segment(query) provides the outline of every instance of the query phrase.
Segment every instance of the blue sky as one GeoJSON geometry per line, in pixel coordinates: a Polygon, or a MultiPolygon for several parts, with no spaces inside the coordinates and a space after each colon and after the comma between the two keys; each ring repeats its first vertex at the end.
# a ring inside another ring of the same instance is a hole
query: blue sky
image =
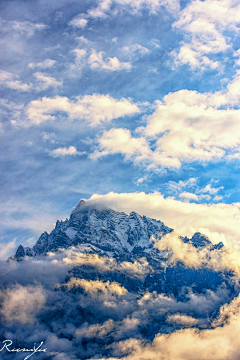
{"type": "Polygon", "coordinates": [[[67,217],[80,198],[104,201],[117,210],[125,211],[136,210],[149,216],[161,218],[165,223],[186,234],[199,230],[206,233],[214,241],[220,240],[237,242],[239,236],[238,223],[240,216],[239,204],[240,128],[240,42],[239,38],[240,6],[239,1],[221,0],[190,1],[138,0],[71,1],[3,1],[0,12],[1,52],[0,81],[1,103],[0,141],[1,147],[1,258],[11,254],[19,243],[31,246],[44,230],[51,231],[56,220],[67,217]]]}

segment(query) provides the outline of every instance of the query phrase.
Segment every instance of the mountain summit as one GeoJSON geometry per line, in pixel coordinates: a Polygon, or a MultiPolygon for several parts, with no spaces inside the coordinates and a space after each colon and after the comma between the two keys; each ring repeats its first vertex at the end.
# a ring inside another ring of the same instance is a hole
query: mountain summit
{"type": "MultiPolygon", "coordinates": [[[[17,250],[14,259],[19,260],[25,256],[33,257],[44,254],[50,251],[56,251],[61,248],[68,248],[72,246],[84,245],[90,247],[92,251],[104,253],[108,256],[116,258],[120,256],[125,258],[131,260],[137,257],[147,255],[158,250],[153,248],[153,244],[152,237],[158,239],[174,230],[166,226],[163,222],[140,215],[133,211],[128,215],[123,212],[117,212],[103,205],[95,204],[93,202],[81,200],[71,214],[69,219],[62,221],[57,221],[55,227],[49,235],[46,231],[42,234],[33,248],[19,246],[17,250]]],[[[211,245],[210,239],[199,233],[193,235],[192,239],[182,238],[183,242],[189,242],[196,247],[202,247],[211,245]]],[[[222,244],[216,246],[220,248],[222,244]]]]}

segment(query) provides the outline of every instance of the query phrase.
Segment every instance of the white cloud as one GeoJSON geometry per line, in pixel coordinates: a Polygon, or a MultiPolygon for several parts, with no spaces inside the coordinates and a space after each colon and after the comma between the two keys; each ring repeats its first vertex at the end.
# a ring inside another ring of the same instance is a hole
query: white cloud
{"type": "Polygon", "coordinates": [[[16,248],[16,239],[13,239],[13,240],[6,244],[2,243],[1,245],[0,243],[0,259],[4,259],[4,261],[7,257],[11,256],[13,252],[16,248]]]}
{"type": "Polygon", "coordinates": [[[214,197],[213,200],[214,201],[219,201],[223,199],[223,196],[218,195],[214,197]]]}
{"type": "MultiPolygon", "coordinates": [[[[148,360],[169,359],[180,360],[193,359],[204,360],[208,359],[217,360],[224,360],[230,358],[233,360],[238,360],[240,355],[239,340],[240,323],[239,306],[237,311],[229,316],[229,322],[225,323],[223,327],[217,327],[213,329],[202,330],[194,329],[184,329],[176,331],[170,334],[157,334],[151,344],[143,344],[141,340],[133,339],[129,339],[115,344],[114,348],[124,354],[124,360],[148,360]]],[[[117,360],[114,356],[111,360],[117,360]]]]}
{"type": "MultiPolygon", "coordinates": [[[[238,71],[233,80],[228,84],[226,89],[213,93],[198,93],[197,91],[183,90],[167,94],[162,101],[158,101],[155,112],[148,119],[147,126],[136,129],[139,134],[141,134],[141,138],[133,137],[128,130],[128,138],[129,144],[138,143],[144,144],[143,158],[148,169],[174,168],[179,169],[184,161],[186,163],[197,162],[206,163],[219,161],[223,159],[227,160],[231,160],[230,155],[239,154],[240,138],[240,124],[239,120],[240,112],[239,106],[240,74],[238,71]],[[154,145],[151,149],[150,142],[154,145]]],[[[98,156],[120,152],[128,158],[129,152],[120,146],[118,141],[109,143],[110,137],[118,133],[126,133],[126,129],[117,129],[106,134],[105,132],[99,140],[99,149],[98,156]]],[[[134,147],[131,148],[131,158],[138,162],[140,144],[134,153],[134,147]]]]}
{"type": "Polygon", "coordinates": [[[121,153],[125,155],[127,159],[132,159],[139,163],[143,161],[148,157],[150,150],[148,144],[144,138],[133,138],[129,130],[125,129],[112,129],[108,131],[105,131],[99,140],[99,150],[95,151],[91,156],[91,158],[96,159],[103,156],[111,154],[121,153]]]}
{"type": "Polygon", "coordinates": [[[240,6],[235,0],[224,0],[220,1],[216,0],[209,0],[203,1],[195,0],[188,4],[180,13],[179,19],[172,25],[184,33],[186,40],[182,45],[178,53],[176,52],[173,53],[176,64],[189,64],[192,69],[200,69],[204,70],[207,68],[215,69],[220,66],[220,63],[211,59],[210,56],[217,53],[224,52],[233,46],[229,41],[229,37],[225,36],[224,31],[229,30],[234,32],[238,32],[238,26],[240,23],[240,6]]]}
{"type": "Polygon", "coordinates": [[[48,141],[53,144],[57,142],[56,139],[56,134],[54,133],[43,132],[41,133],[43,141],[46,142],[48,141]]]}
{"type": "Polygon", "coordinates": [[[239,252],[234,250],[233,248],[222,248],[221,251],[212,249],[209,253],[209,247],[203,248],[198,248],[194,247],[191,243],[184,243],[181,239],[178,234],[173,231],[160,239],[162,240],[156,240],[154,245],[158,250],[162,252],[167,253],[167,264],[171,264],[175,265],[179,261],[185,265],[189,268],[207,268],[216,271],[224,272],[225,271],[233,271],[239,278],[240,272],[240,265],[239,252]]]}
{"type": "Polygon", "coordinates": [[[183,315],[179,313],[171,315],[168,315],[167,320],[170,323],[174,323],[182,326],[189,327],[195,326],[198,324],[199,320],[187,315],[183,315]]]}
{"type": "Polygon", "coordinates": [[[76,18],[69,22],[69,25],[72,26],[79,28],[83,28],[81,29],[85,28],[88,22],[86,19],[79,17],[76,18]]]}
{"type": "Polygon", "coordinates": [[[222,186],[218,188],[215,188],[210,185],[212,184],[209,184],[207,185],[202,189],[197,192],[200,193],[210,193],[208,194],[213,195],[217,193],[222,189],[224,188],[222,186]]]}
{"type": "Polygon", "coordinates": [[[34,75],[37,80],[36,84],[29,83],[31,84],[22,83],[17,75],[10,73],[6,71],[0,70],[0,86],[6,87],[15,90],[26,92],[33,90],[40,91],[45,90],[49,87],[57,87],[62,85],[62,82],[55,79],[47,74],[39,72],[36,72],[34,75]]]}
{"type": "Polygon", "coordinates": [[[76,59],[76,63],[78,64],[81,60],[82,62],[82,59],[86,56],[86,52],[87,53],[85,49],[80,49],[78,48],[72,51],[75,53],[76,59]]]}
{"type": "Polygon", "coordinates": [[[7,33],[13,33],[23,35],[29,37],[33,36],[36,31],[40,31],[46,29],[47,26],[43,24],[39,23],[34,23],[27,21],[18,21],[16,20],[12,21],[8,21],[0,18],[0,31],[7,33]]]}
{"type": "Polygon", "coordinates": [[[19,79],[18,81],[19,77],[17,75],[10,73],[6,71],[0,70],[0,86],[6,87],[15,90],[17,90],[25,92],[30,91],[32,88],[32,84],[30,84],[22,83],[19,79]]]}
{"type": "Polygon", "coordinates": [[[109,122],[116,118],[140,112],[139,108],[129,100],[125,99],[117,100],[107,95],[101,95],[95,94],[93,95],[86,95],[82,97],[77,97],[76,101],[71,101],[66,97],[57,96],[54,98],[50,98],[44,97],[40,100],[34,100],[27,106],[26,113],[28,118],[28,122],[25,122],[24,125],[38,125],[46,121],[55,120],[54,112],[59,111],[66,113],[70,120],[76,119],[81,120],[86,120],[91,126],[95,126],[105,122],[109,122]]]}
{"type": "Polygon", "coordinates": [[[73,146],[69,146],[69,148],[66,148],[66,147],[54,149],[53,151],[49,152],[50,155],[54,157],[63,157],[68,155],[72,156],[81,155],[85,154],[85,152],[78,152],[76,148],[73,146]]]}
{"type": "Polygon", "coordinates": [[[171,190],[176,192],[178,191],[182,191],[183,188],[190,187],[188,188],[196,187],[197,183],[197,178],[191,178],[189,179],[184,181],[180,180],[179,182],[171,181],[170,180],[167,184],[167,187],[171,190]]]}
{"type": "Polygon", "coordinates": [[[198,201],[199,199],[197,195],[193,193],[190,193],[185,191],[183,192],[178,196],[181,198],[183,198],[189,200],[194,200],[198,201]]]}
{"type": "Polygon", "coordinates": [[[72,74],[72,76],[76,76],[76,70],[78,71],[82,69],[82,67],[86,65],[86,59],[87,53],[86,49],[81,49],[77,48],[72,51],[74,53],[75,57],[75,62],[70,64],[69,66],[70,74],[72,74]]]}
{"type": "Polygon", "coordinates": [[[151,52],[150,51],[148,48],[147,48],[139,44],[134,44],[132,45],[123,47],[123,52],[127,54],[130,58],[134,56],[134,55],[138,55],[143,56],[151,52]]]}
{"type": "Polygon", "coordinates": [[[11,288],[8,288],[5,292],[1,292],[0,295],[3,300],[1,311],[1,315],[4,317],[5,321],[12,322],[18,322],[23,324],[32,323],[35,321],[35,316],[43,307],[46,301],[46,296],[44,291],[41,286],[22,286],[17,284],[11,288]]]}
{"type": "Polygon", "coordinates": [[[42,62],[36,63],[29,63],[28,67],[33,68],[31,69],[38,68],[48,68],[52,67],[56,64],[56,60],[48,59],[47,59],[42,62]]]}
{"type": "Polygon", "coordinates": [[[83,288],[85,292],[86,292],[90,295],[100,296],[102,294],[110,296],[114,295],[121,296],[127,293],[126,289],[116,282],[111,282],[109,281],[105,282],[98,280],[92,281],[94,280],[89,280],[89,281],[84,279],[74,278],[72,277],[65,285],[69,290],[73,288],[74,287],[79,287],[83,288]]]}
{"type": "Polygon", "coordinates": [[[89,18],[104,18],[110,15],[117,15],[119,10],[124,10],[133,13],[137,14],[144,9],[146,9],[151,12],[155,13],[163,7],[165,7],[171,14],[176,15],[180,8],[178,0],[169,0],[171,1],[163,0],[100,0],[98,2],[98,6],[89,10],[86,16],[89,18]]]}
{"type": "Polygon", "coordinates": [[[36,90],[40,91],[45,90],[50,87],[57,87],[62,86],[62,81],[58,81],[52,77],[47,74],[39,72],[38,72],[34,74],[38,82],[38,85],[35,86],[36,90]]]}
{"type": "Polygon", "coordinates": [[[131,63],[129,62],[122,62],[116,57],[111,58],[109,57],[104,60],[103,57],[104,52],[98,52],[98,53],[94,50],[92,50],[92,52],[88,59],[88,62],[92,70],[93,69],[101,69],[110,71],[114,71],[127,70],[131,69],[131,63]]]}
{"type": "Polygon", "coordinates": [[[129,193],[117,193],[111,192],[105,195],[94,194],[89,200],[103,203],[117,211],[123,211],[127,213],[134,211],[152,218],[161,220],[168,226],[174,229],[183,236],[191,236],[198,231],[206,235],[215,243],[223,241],[226,245],[232,243],[237,245],[240,234],[239,224],[240,218],[240,203],[227,204],[223,203],[215,204],[199,204],[188,202],[183,202],[170,197],[166,198],[160,193],[156,192],[147,194],[143,192],[129,193]]]}

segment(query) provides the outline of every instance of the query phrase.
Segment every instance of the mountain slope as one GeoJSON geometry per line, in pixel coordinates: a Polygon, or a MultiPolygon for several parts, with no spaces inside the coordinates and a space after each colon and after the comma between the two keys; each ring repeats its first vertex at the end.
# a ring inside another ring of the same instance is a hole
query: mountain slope
{"type": "MultiPolygon", "coordinates": [[[[161,221],[149,218],[145,216],[141,216],[135,212],[132,212],[128,215],[122,212],[121,213],[105,207],[95,206],[83,200],[81,200],[77,206],[72,212],[70,218],[63,221],[57,221],[56,226],[50,234],[44,232],[40,237],[36,244],[33,248],[24,247],[20,245],[15,255],[15,259],[19,260],[25,256],[35,256],[44,254],[50,251],[56,251],[60,248],[66,248],[84,244],[95,247],[95,251],[99,250],[103,251],[106,255],[113,257],[123,256],[127,259],[133,259],[142,254],[148,254],[153,251],[153,245],[152,236],[158,240],[164,235],[172,231],[172,229],[167,227],[161,221]]],[[[193,235],[192,239],[182,238],[183,242],[189,242],[196,247],[212,246],[210,240],[199,233],[193,235]]],[[[219,249],[223,244],[218,244],[219,249]]],[[[154,252],[158,251],[154,248],[154,252]]]]}

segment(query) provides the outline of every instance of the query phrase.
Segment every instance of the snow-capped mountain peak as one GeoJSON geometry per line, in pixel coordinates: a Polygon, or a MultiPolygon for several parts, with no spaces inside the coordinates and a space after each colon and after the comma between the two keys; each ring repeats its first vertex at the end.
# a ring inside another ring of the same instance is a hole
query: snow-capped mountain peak
{"type": "MultiPolygon", "coordinates": [[[[122,256],[131,260],[138,256],[148,254],[153,251],[153,244],[152,237],[159,239],[164,235],[172,231],[172,229],[166,226],[161,221],[142,216],[133,211],[128,215],[122,212],[115,211],[103,205],[97,204],[91,201],[87,201],[81,200],[71,214],[69,219],[62,221],[57,221],[55,227],[49,235],[46,231],[42,234],[33,248],[27,248],[20,245],[14,258],[18,260],[25,256],[32,256],[41,255],[51,251],[56,251],[60,248],[67,248],[72,246],[87,245],[91,246],[107,255],[115,257],[122,256]]],[[[192,239],[182,238],[184,242],[191,242],[193,246],[200,247],[212,245],[209,239],[200,233],[195,233],[192,239]]]]}

